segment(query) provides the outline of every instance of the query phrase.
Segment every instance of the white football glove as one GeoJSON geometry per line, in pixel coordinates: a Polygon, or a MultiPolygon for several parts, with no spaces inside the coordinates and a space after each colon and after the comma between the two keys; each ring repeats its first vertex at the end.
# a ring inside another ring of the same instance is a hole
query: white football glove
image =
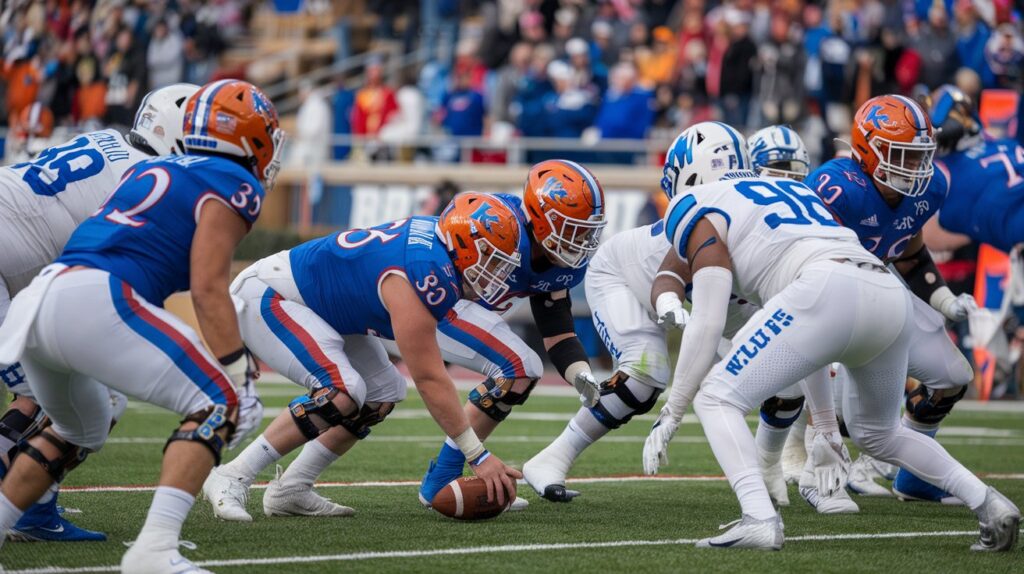
{"type": "Polygon", "coordinates": [[[668,326],[683,329],[690,317],[678,295],[672,292],[666,292],[659,295],[656,301],[656,307],[655,311],[658,317],[657,322],[658,326],[668,326]]]}
{"type": "Polygon", "coordinates": [[[668,465],[667,447],[679,427],[681,417],[676,417],[666,403],[659,413],[645,442],[643,450],[643,466],[645,475],[653,476],[657,474],[660,467],[668,465]]]}
{"type": "Polygon", "coordinates": [[[832,497],[844,488],[848,480],[849,470],[852,463],[848,450],[838,432],[828,433],[829,434],[816,433],[813,440],[808,464],[812,466],[818,491],[821,496],[832,497]]]}
{"type": "Polygon", "coordinates": [[[573,385],[580,396],[580,401],[583,406],[587,408],[592,408],[598,403],[603,384],[598,382],[590,371],[584,371],[576,374],[573,380],[573,385]]]}
{"type": "Polygon", "coordinates": [[[971,294],[965,293],[956,296],[949,292],[940,298],[935,308],[951,321],[958,322],[967,319],[970,313],[977,310],[978,306],[974,298],[971,294]]]}
{"type": "Polygon", "coordinates": [[[235,430],[227,445],[229,449],[234,449],[249,435],[260,427],[264,411],[264,406],[257,394],[254,383],[250,382],[238,391],[238,417],[235,430]]]}

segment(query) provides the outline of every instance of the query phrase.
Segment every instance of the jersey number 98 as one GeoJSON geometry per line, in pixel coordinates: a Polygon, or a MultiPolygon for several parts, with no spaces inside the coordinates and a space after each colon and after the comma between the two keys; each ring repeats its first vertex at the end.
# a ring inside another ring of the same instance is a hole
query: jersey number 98
{"type": "Polygon", "coordinates": [[[765,206],[777,205],[779,209],[763,218],[765,222],[772,230],[784,224],[795,225],[817,225],[838,227],[838,224],[828,212],[818,196],[801,183],[789,180],[767,181],[755,181],[745,180],[737,183],[735,187],[738,192],[758,205],[765,206]]]}

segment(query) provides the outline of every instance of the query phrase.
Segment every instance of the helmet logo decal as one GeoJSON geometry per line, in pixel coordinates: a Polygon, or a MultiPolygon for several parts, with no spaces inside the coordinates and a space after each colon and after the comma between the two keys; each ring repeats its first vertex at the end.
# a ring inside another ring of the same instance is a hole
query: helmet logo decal
{"type": "Polygon", "coordinates": [[[549,177],[545,182],[543,189],[541,191],[541,195],[547,198],[551,203],[560,204],[567,204],[566,200],[568,195],[561,182],[556,177],[549,177]]]}
{"type": "Polygon", "coordinates": [[[491,223],[499,223],[499,216],[489,213],[492,207],[489,203],[483,202],[471,216],[472,219],[479,221],[488,232],[492,232],[491,223]]]}
{"type": "Polygon", "coordinates": [[[880,114],[882,107],[881,105],[874,105],[869,111],[868,115],[864,120],[870,122],[874,125],[875,129],[880,129],[882,124],[888,124],[890,120],[889,116],[885,114],[880,114]]]}
{"type": "Polygon", "coordinates": [[[254,112],[261,116],[270,124],[275,118],[276,114],[273,109],[272,105],[262,92],[252,88],[251,93],[253,100],[253,108],[254,112]]]}

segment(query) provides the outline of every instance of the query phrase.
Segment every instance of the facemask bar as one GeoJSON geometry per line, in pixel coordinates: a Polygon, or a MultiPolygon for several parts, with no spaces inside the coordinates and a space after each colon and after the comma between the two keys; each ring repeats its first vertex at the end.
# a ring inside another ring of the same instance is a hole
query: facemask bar
{"type": "Polygon", "coordinates": [[[586,265],[599,247],[600,237],[606,222],[603,215],[595,215],[596,220],[585,220],[568,217],[552,210],[545,215],[553,231],[543,242],[544,249],[562,263],[571,268],[580,268],[586,265]]]}
{"type": "Polygon", "coordinates": [[[500,302],[510,288],[507,282],[508,278],[519,265],[520,261],[520,255],[517,251],[511,256],[498,249],[485,238],[479,238],[475,241],[479,255],[478,261],[463,272],[463,278],[485,303],[494,305],[500,302]]]}
{"type": "Polygon", "coordinates": [[[936,147],[935,141],[917,142],[896,142],[876,137],[871,142],[872,149],[879,159],[879,163],[875,176],[880,172],[885,176],[880,181],[899,193],[909,197],[918,197],[924,193],[934,173],[933,158],[936,147]],[[908,164],[917,163],[917,167],[908,167],[908,164]],[[884,155],[882,145],[886,145],[884,155]]]}
{"type": "Polygon", "coordinates": [[[273,156],[263,172],[263,182],[265,192],[269,192],[273,187],[275,181],[281,166],[280,158],[286,137],[284,131],[277,127],[271,135],[271,141],[274,148],[273,156]]]}
{"type": "Polygon", "coordinates": [[[767,165],[762,166],[759,171],[759,176],[785,178],[803,182],[809,173],[807,164],[797,160],[787,160],[785,161],[777,161],[767,165]]]}

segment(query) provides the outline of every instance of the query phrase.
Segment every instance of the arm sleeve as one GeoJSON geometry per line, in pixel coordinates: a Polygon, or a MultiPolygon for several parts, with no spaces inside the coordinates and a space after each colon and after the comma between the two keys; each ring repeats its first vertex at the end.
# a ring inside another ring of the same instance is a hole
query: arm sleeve
{"type": "Polygon", "coordinates": [[[686,411],[711,367],[725,326],[732,285],[732,272],[722,267],[707,267],[699,270],[693,275],[693,287],[691,320],[687,325],[683,335],[668,402],[671,411],[678,420],[686,411]]]}

